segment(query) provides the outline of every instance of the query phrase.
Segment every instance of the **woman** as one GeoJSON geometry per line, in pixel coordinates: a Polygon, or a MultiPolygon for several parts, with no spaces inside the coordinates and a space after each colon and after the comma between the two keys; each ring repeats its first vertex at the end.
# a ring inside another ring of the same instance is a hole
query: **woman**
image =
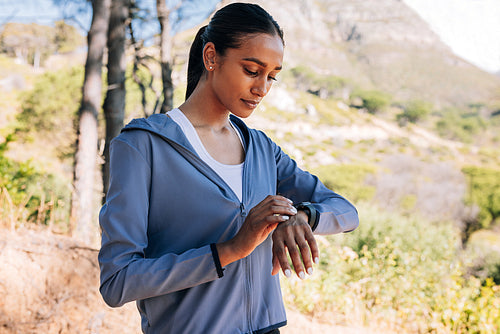
{"type": "Polygon", "coordinates": [[[284,42],[281,29],[269,14],[257,5],[235,3],[222,8],[214,15],[208,26],[200,29],[190,50],[186,99],[180,107],[162,115],[131,121],[113,142],[111,148],[111,177],[107,201],[101,210],[102,246],[99,255],[101,271],[101,292],[108,305],[116,307],[135,300],[142,318],[143,333],[279,333],[278,328],[287,324],[277,273],[281,269],[288,278],[293,273],[286,256],[289,252],[296,275],[302,278],[312,273],[313,263],[318,261],[319,254],[313,233],[326,234],[345,232],[355,229],[358,224],[357,210],[345,199],[329,190],[314,176],[304,171],[262,132],[247,128],[241,119],[249,116],[268,92],[282,66],[284,42]]]}

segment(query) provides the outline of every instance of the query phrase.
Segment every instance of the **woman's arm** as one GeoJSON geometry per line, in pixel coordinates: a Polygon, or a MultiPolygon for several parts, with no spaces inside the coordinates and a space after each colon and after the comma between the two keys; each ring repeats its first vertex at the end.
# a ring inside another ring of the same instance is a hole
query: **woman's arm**
{"type": "Polygon", "coordinates": [[[287,277],[292,272],[285,252],[289,252],[295,271],[299,277],[304,278],[306,272],[311,273],[313,260],[317,261],[319,252],[312,232],[316,234],[332,234],[352,231],[358,227],[359,220],[356,208],[347,200],[329,189],[315,176],[298,168],[297,164],[276,145],[272,143],[277,167],[278,179],[278,193],[292,199],[295,204],[309,201],[319,217],[319,221],[313,232],[305,215],[302,211],[289,221],[279,225],[273,234],[273,274],[278,273],[280,266],[287,277]]]}
{"type": "Polygon", "coordinates": [[[111,176],[109,189],[106,202],[100,212],[99,218],[102,231],[102,243],[98,258],[101,271],[101,282],[100,291],[107,304],[111,306],[120,306],[127,302],[160,295],[198,285],[218,278],[210,245],[195,249],[190,249],[181,254],[170,253],[156,258],[146,258],[145,252],[148,246],[148,219],[151,176],[151,168],[146,145],[140,149],[126,141],[119,138],[113,141],[111,148],[111,176]]]}

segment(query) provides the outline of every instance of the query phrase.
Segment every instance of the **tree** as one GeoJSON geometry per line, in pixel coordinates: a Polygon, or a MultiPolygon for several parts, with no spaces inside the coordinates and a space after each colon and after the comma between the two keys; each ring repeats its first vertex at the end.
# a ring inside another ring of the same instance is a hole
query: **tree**
{"type": "MultiPolygon", "coordinates": [[[[107,193],[109,178],[109,146],[112,139],[118,135],[123,125],[125,105],[125,79],[126,62],[125,57],[126,31],[128,26],[134,52],[134,63],[132,75],[135,82],[139,85],[142,95],[142,103],[145,116],[157,111],[159,96],[153,86],[154,75],[150,67],[146,64],[146,60],[153,57],[141,55],[142,42],[136,41],[132,23],[134,19],[146,21],[152,17],[142,17],[135,14],[142,11],[140,7],[143,3],[130,0],[113,0],[111,10],[108,34],[108,87],[104,107],[106,126],[103,173],[103,182],[104,194],[107,193]],[[151,89],[155,94],[157,100],[151,113],[146,112],[146,88],[151,89]],[[138,77],[139,66],[145,68],[151,75],[147,85],[138,77]]],[[[195,15],[207,17],[211,6],[204,5],[209,9],[199,10],[201,4],[195,1],[180,0],[173,6],[167,6],[166,0],[156,0],[157,15],[160,25],[160,62],[163,86],[162,91],[163,100],[160,112],[165,113],[173,107],[173,93],[174,89],[172,79],[172,27],[179,25],[187,16],[179,12],[186,6],[190,6],[199,12],[195,15]],[[172,21],[171,16],[176,11],[176,19],[172,21]]]]}
{"type": "Polygon", "coordinates": [[[125,49],[126,39],[126,31],[128,24],[129,13],[131,4],[129,0],[112,0],[109,22],[108,37],[107,45],[108,45],[107,81],[108,85],[107,92],[103,107],[106,125],[104,156],[105,162],[102,169],[103,181],[103,193],[107,194],[109,179],[109,147],[111,140],[119,134],[124,122],[125,106],[125,81],[126,59],[125,49]]]}
{"type": "Polygon", "coordinates": [[[63,20],[55,22],[55,39],[54,41],[57,46],[57,51],[61,53],[69,52],[73,51],[83,44],[83,38],[75,27],[69,25],[63,20]]]}
{"type": "MultiPolygon", "coordinates": [[[[168,9],[165,0],[157,0],[156,2],[157,14],[160,25],[160,61],[162,78],[163,88],[162,90],[163,94],[163,100],[160,112],[165,113],[172,109],[173,105],[173,93],[174,89],[172,79],[172,63],[171,58],[172,48],[171,27],[169,23],[169,17],[172,10],[168,9]]],[[[182,3],[182,0],[177,6],[178,9],[182,3]]]]}
{"type": "MultiPolygon", "coordinates": [[[[171,6],[167,6],[167,0],[156,0],[157,15],[160,26],[160,61],[162,77],[162,90],[163,100],[160,112],[165,113],[173,108],[173,103],[174,87],[172,79],[173,59],[172,51],[173,39],[173,35],[183,28],[181,23],[187,18],[193,19],[192,17],[204,18],[214,11],[215,7],[220,1],[215,1],[183,0],[177,1],[175,5],[171,6]]],[[[227,1],[221,1],[224,5],[227,1]]]]}
{"type": "Polygon", "coordinates": [[[75,158],[74,179],[74,187],[72,196],[70,226],[73,235],[82,241],[87,243],[91,242],[94,184],[97,154],[98,133],[97,129],[98,121],[98,112],[102,98],[102,76],[103,54],[106,46],[111,0],[93,0],[92,5],[93,15],[88,37],[88,49],[82,93],[82,99],[79,111],[79,118],[77,138],[77,149],[75,158]]]}
{"type": "Polygon", "coordinates": [[[34,24],[8,23],[4,27],[0,36],[0,50],[19,59],[26,63],[38,68],[45,58],[48,55],[52,54],[55,50],[53,42],[55,35],[55,30],[51,27],[34,24]]]}

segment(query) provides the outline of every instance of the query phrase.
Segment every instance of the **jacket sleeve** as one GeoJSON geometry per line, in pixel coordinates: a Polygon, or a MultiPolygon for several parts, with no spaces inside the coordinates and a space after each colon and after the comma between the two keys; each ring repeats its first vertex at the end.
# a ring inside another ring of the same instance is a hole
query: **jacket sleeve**
{"type": "Polygon", "coordinates": [[[98,257],[100,268],[100,291],[105,302],[112,307],[120,306],[127,302],[161,295],[198,285],[219,278],[210,245],[188,250],[180,254],[169,253],[157,258],[145,258],[145,251],[148,245],[148,220],[149,194],[151,179],[151,169],[147,156],[134,146],[119,137],[112,142],[110,163],[111,177],[106,202],[100,211],[99,220],[102,231],[102,237],[101,248],[98,257]]]}
{"type": "Polygon", "coordinates": [[[273,142],[272,143],[277,168],[278,186],[277,192],[289,198],[296,204],[302,202],[310,202],[316,209],[320,215],[319,222],[314,232],[316,234],[332,234],[352,231],[358,227],[359,221],[357,210],[350,202],[343,197],[329,189],[315,176],[306,171],[301,170],[297,165],[295,161],[282,151],[280,147],[273,142]]]}

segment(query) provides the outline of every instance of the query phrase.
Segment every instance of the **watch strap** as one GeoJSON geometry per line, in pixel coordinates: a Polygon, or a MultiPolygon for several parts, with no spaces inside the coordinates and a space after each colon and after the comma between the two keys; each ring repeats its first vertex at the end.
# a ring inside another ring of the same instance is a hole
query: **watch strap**
{"type": "Polygon", "coordinates": [[[313,232],[316,229],[319,222],[319,218],[320,214],[319,213],[313,205],[309,202],[302,202],[297,204],[296,203],[295,207],[297,210],[301,210],[305,212],[307,214],[308,218],[308,222],[313,232]]]}

